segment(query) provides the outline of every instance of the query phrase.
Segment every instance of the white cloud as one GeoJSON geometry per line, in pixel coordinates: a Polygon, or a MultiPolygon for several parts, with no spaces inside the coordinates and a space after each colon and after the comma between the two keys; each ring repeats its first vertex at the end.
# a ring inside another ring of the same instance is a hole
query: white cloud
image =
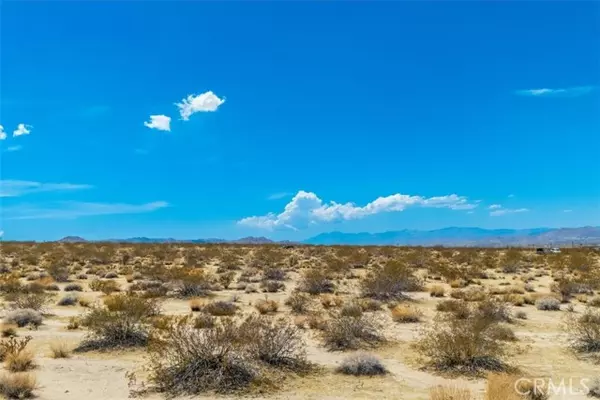
{"type": "Polygon", "coordinates": [[[396,194],[384,197],[380,197],[362,207],[349,202],[344,204],[333,202],[326,204],[314,193],[301,190],[297,193],[280,214],[270,213],[266,215],[248,217],[238,221],[238,224],[266,229],[285,228],[295,229],[322,222],[328,222],[344,220],[354,220],[381,213],[387,212],[402,211],[409,207],[414,206],[438,208],[448,208],[454,210],[466,210],[474,208],[478,205],[469,203],[465,197],[454,194],[445,196],[426,198],[401,194],[396,194]]]}
{"type": "Polygon", "coordinates": [[[150,212],[158,210],[169,206],[168,202],[160,201],[142,204],[106,203],[72,202],[63,202],[48,206],[43,207],[31,206],[22,206],[8,207],[3,210],[4,218],[12,220],[39,219],[75,219],[81,217],[104,215],[127,214],[133,214],[150,212]]]}
{"type": "Polygon", "coordinates": [[[7,136],[4,130],[4,128],[1,124],[0,127],[0,140],[5,140],[7,136]]]}
{"type": "Polygon", "coordinates": [[[4,231],[2,230],[0,230],[0,237],[1,239],[4,235],[4,231]]]}
{"type": "Polygon", "coordinates": [[[490,216],[500,216],[504,215],[518,213],[527,212],[530,210],[526,208],[513,209],[509,209],[501,208],[490,212],[490,216]]]}
{"type": "Polygon", "coordinates": [[[175,104],[179,108],[181,117],[183,120],[187,121],[191,115],[197,112],[213,112],[217,110],[219,106],[225,102],[224,98],[222,99],[215,95],[212,91],[208,91],[199,95],[189,95],[180,102],[175,104]]]}
{"type": "Polygon", "coordinates": [[[490,210],[502,208],[502,206],[498,204],[493,204],[489,206],[488,209],[490,209],[490,210]]]}
{"type": "Polygon", "coordinates": [[[22,146],[18,145],[17,146],[13,146],[7,147],[5,151],[8,152],[14,152],[18,151],[22,149],[22,146]]]}
{"type": "Polygon", "coordinates": [[[13,137],[21,136],[23,135],[27,135],[31,133],[32,126],[21,123],[19,125],[18,123],[17,129],[13,131],[13,137]]]}
{"type": "Polygon", "coordinates": [[[144,122],[144,125],[149,128],[154,129],[165,131],[170,131],[170,126],[171,118],[167,116],[163,115],[151,115],[150,118],[150,122],[144,122]]]}
{"type": "Polygon", "coordinates": [[[16,197],[32,193],[40,192],[61,191],[79,190],[92,188],[92,185],[64,183],[44,183],[28,181],[12,180],[0,180],[0,197],[16,197]]]}
{"type": "Polygon", "coordinates": [[[568,209],[563,210],[564,213],[570,213],[574,210],[568,209]]]}
{"type": "Polygon", "coordinates": [[[581,87],[560,88],[556,89],[546,88],[533,89],[521,90],[516,91],[516,94],[524,96],[543,97],[575,97],[587,94],[594,90],[594,86],[579,86],[581,87]]]}

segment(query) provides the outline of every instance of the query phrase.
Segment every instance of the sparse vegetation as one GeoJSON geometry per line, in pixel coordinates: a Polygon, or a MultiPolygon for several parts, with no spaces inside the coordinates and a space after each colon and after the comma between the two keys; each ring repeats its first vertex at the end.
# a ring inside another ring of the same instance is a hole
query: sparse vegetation
{"type": "MultiPolygon", "coordinates": [[[[357,396],[351,377],[384,375],[388,357],[395,367],[408,359],[427,368],[417,372],[426,385],[413,386],[413,377],[405,381],[413,398],[427,398],[427,387],[437,384],[437,374],[451,378],[461,374],[488,376],[486,400],[539,400],[545,397],[517,396],[500,388],[515,383],[512,366],[536,375],[548,372],[537,368],[547,355],[570,346],[577,356],[561,358],[561,368],[552,370],[559,380],[563,371],[588,377],[600,358],[598,343],[600,299],[600,253],[589,249],[564,249],[560,255],[536,254],[533,249],[427,248],[386,246],[380,247],[166,243],[162,244],[100,243],[25,243],[3,242],[0,251],[0,295],[5,306],[0,350],[8,376],[26,376],[33,367],[45,375],[47,366],[77,368],[83,354],[66,361],[73,351],[101,350],[103,359],[124,357],[141,362],[148,349],[151,357],[143,376],[147,385],[169,397],[181,395],[254,394],[264,398],[293,379],[307,379],[295,388],[314,387],[322,394],[320,385],[325,383],[341,397],[357,396]],[[324,360],[327,351],[352,351],[324,381],[304,375],[314,369],[307,359],[324,360]],[[545,339],[557,336],[558,321],[563,319],[567,341],[545,339]],[[373,355],[353,352],[382,346],[383,362],[373,355]],[[414,331],[420,331],[414,344],[418,357],[402,347],[412,345],[414,331]],[[39,326],[48,317],[48,322],[30,339],[26,332],[39,326]],[[34,360],[32,350],[57,359],[34,360]],[[311,340],[310,356],[306,356],[304,340],[311,340]],[[81,333],[86,334],[79,345],[71,339],[81,333]],[[511,354],[531,353],[513,360],[511,354]]],[[[476,399],[475,394],[457,387],[434,387],[429,394],[430,399],[476,399]]],[[[359,378],[361,390],[381,389],[381,397],[389,397],[390,378],[359,378]]],[[[44,398],[45,386],[39,389],[44,398]]],[[[28,395],[15,389],[19,396],[28,395]]]]}

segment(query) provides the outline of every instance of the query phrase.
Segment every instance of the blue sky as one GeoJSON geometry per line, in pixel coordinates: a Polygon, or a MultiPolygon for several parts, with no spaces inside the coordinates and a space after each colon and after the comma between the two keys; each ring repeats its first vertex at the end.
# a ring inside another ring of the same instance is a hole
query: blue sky
{"type": "Polygon", "coordinates": [[[600,4],[594,2],[48,2],[11,2],[0,5],[0,118],[2,229],[5,239],[51,240],[74,234],[91,239],[139,236],[188,238],[262,235],[277,239],[301,239],[334,229],[349,232],[472,226],[488,228],[516,228],[600,225],[600,4]]]}

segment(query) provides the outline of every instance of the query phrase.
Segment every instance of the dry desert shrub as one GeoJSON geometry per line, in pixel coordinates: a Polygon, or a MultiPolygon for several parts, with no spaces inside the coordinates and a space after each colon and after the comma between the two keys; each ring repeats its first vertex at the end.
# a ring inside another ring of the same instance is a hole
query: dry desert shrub
{"type": "Polygon", "coordinates": [[[389,373],[383,364],[376,356],[365,353],[360,353],[348,357],[342,361],[340,365],[336,369],[337,372],[347,375],[360,376],[369,376],[384,375],[389,373]]]}
{"type": "Polygon", "coordinates": [[[0,393],[9,399],[25,399],[34,397],[34,391],[37,387],[36,379],[34,374],[22,372],[23,373],[7,374],[0,377],[0,393]]]}
{"type": "Polygon", "coordinates": [[[314,268],[307,271],[300,282],[298,287],[300,291],[308,293],[314,295],[325,293],[333,293],[335,289],[335,285],[329,278],[325,272],[315,268],[314,268]]]}
{"type": "Polygon", "coordinates": [[[4,358],[6,369],[12,372],[24,372],[29,370],[35,368],[34,355],[32,351],[26,350],[21,351],[8,353],[4,358]]]}
{"type": "Polygon", "coordinates": [[[17,330],[18,326],[15,324],[5,323],[4,322],[0,328],[1,334],[1,336],[4,338],[14,337],[17,336],[17,330]]]}
{"type": "Polygon", "coordinates": [[[174,292],[176,296],[185,298],[192,297],[207,297],[211,295],[216,283],[216,278],[202,270],[179,270],[173,272],[169,278],[173,281],[175,287],[174,292]]]}
{"type": "Polygon", "coordinates": [[[195,329],[203,329],[214,328],[217,322],[217,318],[207,314],[202,313],[197,316],[196,317],[193,321],[193,325],[195,329]]]}
{"type": "Polygon", "coordinates": [[[298,314],[306,314],[311,310],[313,303],[311,298],[308,294],[300,292],[294,292],[285,300],[284,304],[290,307],[293,313],[298,314]]]}
{"type": "Polygon", "coordinates": [[[50,295],[43,293],[21,293],[12,297],[11,302],[11,308],[16,309],[32,309],[38,311],[44,310],[45,305],[50,301],[50,295]]]}
{"type": "Polygon", "coordinates": [[[544,297],[546,298],[541,298],[535,301],[535,305],[538,310],[547,311],[560,311],[560,301],[555,298],[551,297],[544,297]]]}
{"type": "Polygon", "coordinates": [[[94,291],[98,291],[103,293],[107,295],[111,294],[111,293],[120,291],[120,288],[117,282],[111,280],[107,280],[93,279],[89,284],[90,290],[94,291]]]}
{"type": "Polygon", "coordinates": [[[81,318],[81,325],[88,328],[88,335],[75,350],[79,351],[100,350],[116,348],[143,346],[147,344],[149,332],[148,320],[160,314],[160,306],[155,300],[131,295],[122,294],[106,297],[104,307],[98,306],[94,307],[81,318]]]}
{"type": "Polygon", "coordinates": [[[494,322],[512,322],[512,316],[509,308],[506,302],[495,298],[491,298],[493,299],[488,299],[477,304],[476,312],[484,319],[490,320],[494,322]]]}
{"type": "Polygon", "coordinates": [[[11,311],[5,316],[4,321],[5,323],[18,325],[16,326],[20,327],[31,326],[36,328],[42,324],[43,319],[42,314],[38,311],[31,309],[16,309],[11,311]]]}
{"type": "Polygon", "coordinates": [[[424,290],[423,280],[413,275],[412,270],[402,262],[392,260],[387,262],[383,267],[379,267],[369,273],[361,282],[361,290],[364,297],[368,297],[383,301],[396,300],[400,300],[406,298],[405,292],[419,291],[424,290]]]}
{"type": "Polygon", "coordinates": [[[67,343],[63,341],[54,341],[49,346],[50,350],[50,354],[52,358],[70,358],[72,350],[71,346],[67,343]]]}
{"type": "Polygon", "coordinates": [[[474,400],[475,398],[469,389],[456,387],[452,386],[435,386],[430,389],[429,394],[429,400],[474,400]]]}
{"type": "Polygon", "coordinates": [[[226,393],[248,390],[253,386],[258,387],[270,384],[269,373],[270,369],[282,371],[306,371],[311,365],[306,361],[305,346],[299,330],[284,320],[273,320],[269,318],[252,316],[243,321],[237,322],[226,318],[212,328],[198,330],[185,323],[177,324],[161,336],[154,337],[149,350],[149,380],[156,390],[171,396],[180,395],[194,395],[207,392],[226,393]]]}
{"type": "Polygon", "coordinates": [[[380,311],[383,307],[382,303],[374,299],[367,298],[363,298],[358,300],[358,303],[364,312],[371,312],[380,311]]]}
{"type": "Polygon", "coordinates": [[[404,323],[413,323],[420,322],[423,317],[423,312],[417,308],[413,306],[401,304],[396,306],[391,310],[392,318],[395,322],[404,323]]]}
{"type": "Polygon", "coordinates": [[[470,314],[470,309],[468,304],[463,300],[446,300],[439,302],[436,306],[436,310],[440,312],[446,312],[451,313],[458,319],[462,319],[467,318],[470,314]]]}
{"type": "Polygon", "coordinates": [[[433,285],[429,290],[430,296],[433,297],[444,297],[445,295],[446,290],[445,289],[442,285],[433,285]]]}
{"type": "Polygon", "coordinates": [[[564,326],[569,338],[570,345],[573,350],[583,353],[595,353],[600,352],[600,310],[587,307],[585,311],[579,315],[571,313],[567,315],[564,326]]]}
{"type": "Polygon", "coordinates": [[[25,350],[26,347],[32,338],[31,336],[26,336],[28,337],[20,338],[12,337],[7,340],[0,341],[0,361],[4,360],[8,356],[12,354],[17,354],[25,350]]]}
{"type": "Polygon", "coordinates": [[[494,330],[498,325],[494,320],[482,317],[480,313],[472,310],[467,318],[458,318],[452,314],[438,314],[431,325],[424,328],[420,337],[415,346],[416,350],[427,359],[427,365],[437,370],[446,371],[451,371],[468,374],[477,374],[483,371],[502,371],[508,369],[504,360],[506,349],[504,343],[494,337],[494,330]]]}
{"type": "Polygon", "coordinates": [[[77,304],[78,304],[79,298],[78,300],[78,296],[70,294],[61,298],[57,303],[58,306],[73,306],[77,304]]]}
{"type": "Polygon", "coordinates": [[[254,304],[255,308],[259,311],[260,314],[271,314],[276,313],[279,307],[279,303],[278,302],[274,300],[264,299],[260,299],[254,304]]]}
{"type": "Polygon", "coordinates": [[[262,281],[260,285],[260,286],[263,290],[263,292],[274,293],[285,290],[285,285],[284,283],[280,281],[269,280],[267,281],[262,281]]]}
{"type": "Polygon", "coordinates": [[[65,286],[64,291],[75,291],[79,292],[83,291],[83,288],[81,284],[75,283],[70,283],[65,286]]]}
{"type": "Polygon", "coordinates": [[[233,316],[238,310],[238,306],[232,302],[222,301],[216,301],[205,304],[201,311],[209,314],[213,316],[233,316]]]}
{"type": "Polygon", "coordinates": [[[322,332],[322,337],[324,345],[328,350],[336,351],[337,350],[354,350],[364,348],[375,347],[385,342],[385,338],[381,332],[383,327],[382,323],[369,314],[363,314],[359,317],[343,316],[338,314],[333,316],[325,323],[325,328],[322,332]]]}

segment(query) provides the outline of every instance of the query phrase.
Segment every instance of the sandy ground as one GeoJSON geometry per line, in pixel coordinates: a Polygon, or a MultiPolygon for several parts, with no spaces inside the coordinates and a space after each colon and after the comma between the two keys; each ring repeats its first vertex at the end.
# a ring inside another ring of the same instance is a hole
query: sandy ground
{"type": "MultiPolygon", "coordinates": [[[[378,355],[391,373],[386,377],[366,378],[348,377],[335,373],[335,367],[352,352],[329,352],[322,347],[314,333],[306,331],[307,352],[309,360],[323,367],[323,373],[301,378],[291,378],[283,386],[283,390],[265,397],[257,396],[253,398],[286,399],[404,399],[409,400],[428,399],[429,388],[438,385],[449,385],[469,388],[482,397],[485,385],[484,379],[448,378],[433,374],[420,368],[410,344],[418,337],[419,331],[435,314],[435,306],[441,299],[431,298],[427,292],[411,294],[415,305],[425,313],[425,322],[417,324],[397,324],[387,315],[385,334],[390,343],[369,352],[378,355]]],[[[75,347],[85,335],[85,330],[66,330],[69,318],[84,313],[86,309],[79,306],[63,307],[51,306],[42,326],[37,330],[19,329],[19,336],[31,335],[33,339],[29,346],[36,354],[38,388],[36,394],[40,400],[84,399],[89,400],[119,400],[129,398],[127,372],[140,371],[144,358],[144,351],[125,351],[101,353],[78,353],[67,359],[52,359],[49,354],[49,345],[55,341],[64,341],[75,347]]],[[[514,308],[526,311],[528,318],[512,325],[519,340],[510,361],[519,366],[523,372],[532,376],[550,378],[555,382],[572,379],[575,387],[579,387],[579,379],[598,376],[600,368],[592,363],[578,358],[567,350],[565,336],[560,328],[566,311],[551,312],[539,311],[532,305],[514,308]]],[[[240,297],[239,303],[245,313],[255,311],[250,304],[265,297],[265,294],[230,290],[218,292],[216,299],[229,299],[235,294],[240,297]]],[[[283,303],[295,286],[296,274],[292,274],[292,280],[287,281],[285,292],[268,294],[268,298],[279,301],[281,305],[278,315],[289,315],[289,310],[283,303]]],[[[166,300],[162,306],[164,314],[181,315],[190,313],[188,301],[166,300]]],[[[542,277],[533,282],[538,292],[549,292],[550,278],[542,277]]],[[[485,286],[496,286],[502,282],[513,282],[513,277],[509,275],[485,281],[485,286]]],[[[551,399],[586,399],[583,394],[565,393],[552,396],[551,399]]],[[[102,294],[87,290],[82,295],[101,301],[102,294]]],[[[164,398],[160,395],[153,394],[143,397],[150,400],[164,398]]],[[[576,311],[582,311],[583,305],[574,301],[576,311]]],[[[118,281],[124,288],[127,284],[121,276],[118,281]]],[[[351,281],[347,283],[348,292],[356,282],[351,281]]],[[[215,396],[196,396],[197,399],[207,399],[215,396]]],[[[57,298],[66,294],[59,291],[57,298]]],[[[85,286],[87,281],[78,281],[85,286]]]]}

